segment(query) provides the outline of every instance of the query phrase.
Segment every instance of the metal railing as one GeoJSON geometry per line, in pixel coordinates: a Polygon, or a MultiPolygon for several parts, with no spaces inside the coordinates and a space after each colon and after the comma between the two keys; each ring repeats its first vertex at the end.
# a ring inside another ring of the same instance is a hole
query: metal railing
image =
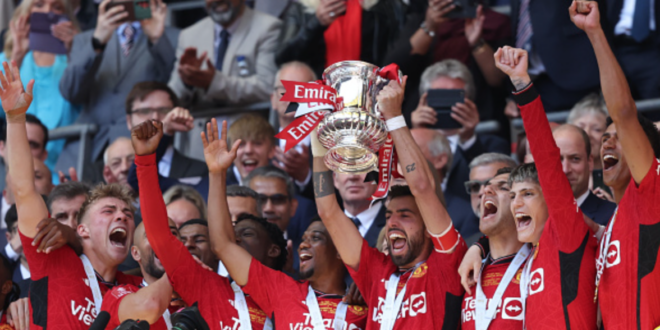
{"type": "Polygon", "coordinates": [[[91,153],[92,147],[92,141],[93,135],[99,130],[96,124],[74,124],[67,126],[61,127],[49,130],[49,139],[53,140],[74,138],[78,137],[80,142],[79,144],[78,157],[76,169],[79,178],[83,179],[85,172],[85,161],[91,153]]]}

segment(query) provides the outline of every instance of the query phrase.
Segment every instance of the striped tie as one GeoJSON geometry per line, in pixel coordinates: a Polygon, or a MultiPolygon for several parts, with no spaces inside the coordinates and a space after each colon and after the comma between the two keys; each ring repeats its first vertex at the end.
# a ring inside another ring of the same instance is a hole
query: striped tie
{"type": "Polygon", "coordinates": [[[524,49],[529,52],[531,51],[531,38],[533,34],[531,21],[529,9],[530,0],[521,0],[521,4],[519,14],[519,20],[517,28],[516,43],[516,47],[519,48],[524,49]]]}
{"type": "Polygon", "coordinates": [[[135,33],[135,29],[129,22],[123,32],[123,36],[125,37],[123,42],[121,45],[122,51],[124,56],[128,56],[132,47],[134,42],[135,33]]]}

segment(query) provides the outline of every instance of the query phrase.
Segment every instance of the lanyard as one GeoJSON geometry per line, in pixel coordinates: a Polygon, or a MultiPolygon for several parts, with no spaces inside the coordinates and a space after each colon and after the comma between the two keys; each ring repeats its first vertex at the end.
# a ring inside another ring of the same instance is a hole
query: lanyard
{"type": "MultiPolygon", "coordinates": [[[[398,295],[396,293],[400,279],[400,275],[394,272],[390,277],[389,281],[387,282],[385,303],[383,308],[382,317],[381,330],[392,330],[393,328],[404,298],[407,286],[407,281],[406,283],[398,295]]],[[[412,269],[408,270],[413,272],[426,261],[421,261],[412,269]]]]}
{"type": "MultiPolygon", "coordinates": [[[[165,310],[162,316],[166,324],[167,329],[170,330],[172,329],[171,318],[171,314],[169,310],[170,309],[165,309],[165,310]]],[[[147,287],[148,285],[148,283],[143,279],[142,283],[142,287],[147,287]]]]}
{"type": "MultiPolygon", "coordinates": [[[[537,245],[532,248],[531,255],[527,260],[522,272],[520,284],[521,302],[524,310],[526,310],[526,300],[529,294],[529,288],[531,280],[532,265],[535,258],[538,252],[539,246],[537,242],[537,245]]],[[[526,321],[524,316],[523,319],[523,329],[526,329],[526,321]]]]}
{"type": "MultiPolygon", "coordinates": [[[[325,330],[324,324],[317,298],[311,285],[309,285],[308,292],[306,299],[306,304],[308,307],[310,313],[313,330],[325,330]]],[[[339,302],[337,306],[335,314],[334,323],[334,330],[340,330],[344,329],[344,324],[346,323],[346,319],[347,309],[348,305],[343,302],[339,302]]]]}
{"type": "Polygon", "coordinates": [[[613,216],[609,223],[606,231],[601,239],[599,249],[599,254],[596,260],[596,269],[597,269],[595,285],[595,291],[594,302],[597,301],[599,285],[605,268],[605,264],[607,259],[607,255],[611,239],[611,235],[618,211],[618,205],[613,216]]]}
{"type": "MultiPolygon", "coordinates": [[[[232,280],[231,286],[235,294],[234,306],[237,310],[239,315],[239,319],[241,326],[240,330],[251,330],[251,323],[248,306],[245,297],[244,293],[236,282],[232,280]]],[[[273,327],[270,318],[266,318],[264,325],[264,330],[272,330],[273,327]]]]}
{"type": "Polygon", "coordinates": [[[529,245],[525,244],[520,249],[508,267],[497,288],[494,295],[491,299],[491,301],[486,309],[487,299],[483,291],[481,283],[481,275],[486,264],[485,262],[480,273],[480,277],[477,282],[476,301],[476,317],[475,322],[477,330],[486,330],[492,321],[496,316],[497,308],[502,304],[502,297],[506,289],[520,267],[526,260],[531,250],[529,245]]]}
{"type": "Polygon", "coordinates": [[[79,257],[82,260],[85,272],[88,279],[89,285],[92,291],[95,306],[96,314],[97,315],[100,313],[102,304],[102,296],[99,284],[94,270],[92,266],[90,261],[87,256],[83,254],[79,257]]]}

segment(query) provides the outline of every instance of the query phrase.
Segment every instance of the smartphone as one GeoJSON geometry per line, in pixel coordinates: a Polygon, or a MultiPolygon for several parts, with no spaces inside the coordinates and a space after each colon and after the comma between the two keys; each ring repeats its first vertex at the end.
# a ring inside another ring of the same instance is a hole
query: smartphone
{"type": "Polygon", "coordinates": [[[129,15],[121,22],[129,22],[142,20],[151,18],[152,16],[149,0],[114,0],[107,5],[106,10],[110,9],[117,6],[122,6],[129,15]]]}
{"type": "Polygon", "coordinates": [[[461,124],[451,117],[451,108],[457,103],[463,103],[465,99],[465,91],[461,89],[432,89],[427,92],[427,104],[436,111],[437,123],[431,128],[444,129],[449,129],[462,128],[461,124]]]}
{"type": "Polygon", "coordinates": [[[476,18],[476,10],[478,5],[476,0],[454,0],[453,3],[456,7],[450,12],[445,15],[445,17],[450,18],[476,18]]]}
{"type": "Polygon", "coordinates": [[[55,37],[52,33],[52,26],[62,22],[70,21],[66,16],[50,13],[32,13],[30,17],[29,45],[29,49],[33,51],[38,51],[57,54],[66,54],[67,50],[62,40],[55,37]]]}

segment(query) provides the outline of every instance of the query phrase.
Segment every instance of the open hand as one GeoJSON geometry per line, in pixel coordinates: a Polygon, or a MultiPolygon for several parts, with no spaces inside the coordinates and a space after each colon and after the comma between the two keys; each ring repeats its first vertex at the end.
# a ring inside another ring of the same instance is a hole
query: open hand
{"type": "Polygon", "coordinates": [[[21,298],[11,303],[8,308],[7,313],[7,321],[9,325],[13,326],[15,330],[29,330],[30,324],[30,314],[29,305],[30,303],[28,298],[21,298]]]}
{"type": "Polygon", "coordinates": [[[367,306],[366,303],[357,286],[355,283],[352,283],[348,291],[344,297],[343,296],[342,302],[343,302],[349,305],[367,306]]]}
{"type": "Polygon", "coordinates": [[[3,62],[4,73],[0,73],[0,83],[1,87],[0,92],[0,101],[9,121],[14,117],[24,115],[28,109],[33,99],[33,93],[34,80],[30,80],[27,86],[27,92],[25,91],[16,62],[12,60],[11,65],[11,69],[7,62],[3,62]]]}
{"type": "Polygon", "coordinates": [[[401,85],[398,81],[392,80],[377,94],[377,103],[380,110],[386,120],[399,116],[402,112],[402,107],[407,79],[407,76],[404,76],[401,85]]]}
{"type": "Polygon", "coordinates": [[[225,173],[227,169],[231,166],[236,157],[238,148],[241,142],[241,140],[234,141],[231,150],[228,149],[227,142],[227,122],[223,120],[222,132],[219,136],[217,122],[214,117],[210,123],[207,123],[207,133],[202,132],[201,137],[204,149],[204,156],[210,173],[225,173]]]}
{"type": "Polygon", "coordinates": [[[465,18],[465,36],[470,46],[474,47],[482,36],[483,26],[485,20],[485,16],[483,12],[483,5],[478,5],[475,18],[465,18]]]}
{"type": "Polygon", "coordinates": [[[165,28],[165,23],[167,12],[167,7],[162,0],[150,0],[151,18],[142,20],[140,22],[142,29],[148,38],[152,45],[156,43],[160,39],[164,32],[165,28]]]}
{"type": "Polygon", "coordinates": [[[586,32],[598,31],[601,30],[600,21],[600,16],[598,7],[598,3],[594,1],[573,1],[569,9],[569,14],[571,19],[576,26],[582,30],[586,32]]]}
{"type": "Polygon", "coordinates": [[[180,107],[176,107],[167,114],[163,120],[163,129],[164,133],[168,135],[172,135],[176,132],[187,132],[193,129],[193,121],[194,119],[188,110],[180,107]]]}
{"type": "Polygon", "coordinates": [[[70,167],[68,171],[70,180],[68,179],[62,171],[59,171],[58,174],[60,184],[65,183],[71,181],[75,182],[79,181],[76,169],[74,167],[70,167]]]}
{"type": "Polygon", "coordinates": [[[428,106],[427,101],[428,93],[424,92],[421,96],[417,107],[411,114],[412,128],[418,128],[427,127],[435,125],[437,121],[437,115],[434,109],[428,106]]]}
{"type": "Polygon", "coordinates": [[[199,59],[197,56],[197,48],[193,47],[187,47],[184,51],[179,60],[179,66],[187,65],[191,66],[195,68],[201,68],[201,66],[207,58],[207,51],[203,52],[199,59]]]}
{"type": "Polygon", "coordinates": [[[9,32],[12,39],[13,45],[11,56],[12,59],[16,61],[20,64],[22,60],[26,54],[29,50],[29,34],[30,26],[28,22],[29,20],[29,15],[25,14],[11,20],[9,26],[9,32]]]}
{"type": "Polygon", "coordinates": [[[345,14],[346,8],[346,4],[347,0],[320,0],[319,4],[316,10],[316,16],[320,23],[324,26],[329,26],[335,19],[341,15],[345,14]]]}
{"type": "Polygon", "coordinates": [[[464,288],[469,295],[472,295],[471,289],[476,283],[479,278],[479,273],[481,269],[482,262],[481,249],[477,246],[473,246],[468,249],[458,269],[459,276],[461,277],[461,283],[464,288]]]}
{"type": "Polygon", "coordinates": [[[112,0],[104,0],[99,6],[98,18],[96,27],[93,33],[93,37],[100,41],[101,43],[106,44],[116,30],[128,16],[128,12],[125,11],[123,6],[117,6],[107,9],[112,0]]]}
{"type": "Polygon", "coordinates": [[[456,6],[452,0],[429,0],[428,7],[425,14],[425,22],[426,26],[429,31],[435,31],[441,24],[447,20],[446,15],[450,12],[456,8],[456,6]]]}
{"type": "Polygon", "coordinates": [[[464,143],[471,139],[475,134],[475,129],[479,122],[480,118],[478,110],[476,104],[469,99],[465,98],[463,103],[456,103],[451,109],[451,117],[463,126],[459,130],[459,138],[462,143],[464,143]]]}
{"type": "Polygon", "coordinates": [[[207,66],[206,69],[202,69],[201,66],[197,67],[190,65],[180,65],[178,71],[182,81],[187,85],[201,88],[207,90],[211,84],[214,78],[216,70],[212,62],[208,59],[206,59],[207,66]]]}
{"type": "Polygon", "coordinates": [[[527,71],[528,65],[528,52],[522,49],[506,46],[499,49],[494,53],[495,64],[500,70],[509,76],[517,91],[521,90],[531,82],[531,79],[527,71]]]}
{"type": "Polygon", "coordinates": [[[131,131],[131,136],[132,144],[136,154],[141,156],[155,153],[163,134],[163,123],[156,120],[148,120],[134,127],[131,131]]]}

